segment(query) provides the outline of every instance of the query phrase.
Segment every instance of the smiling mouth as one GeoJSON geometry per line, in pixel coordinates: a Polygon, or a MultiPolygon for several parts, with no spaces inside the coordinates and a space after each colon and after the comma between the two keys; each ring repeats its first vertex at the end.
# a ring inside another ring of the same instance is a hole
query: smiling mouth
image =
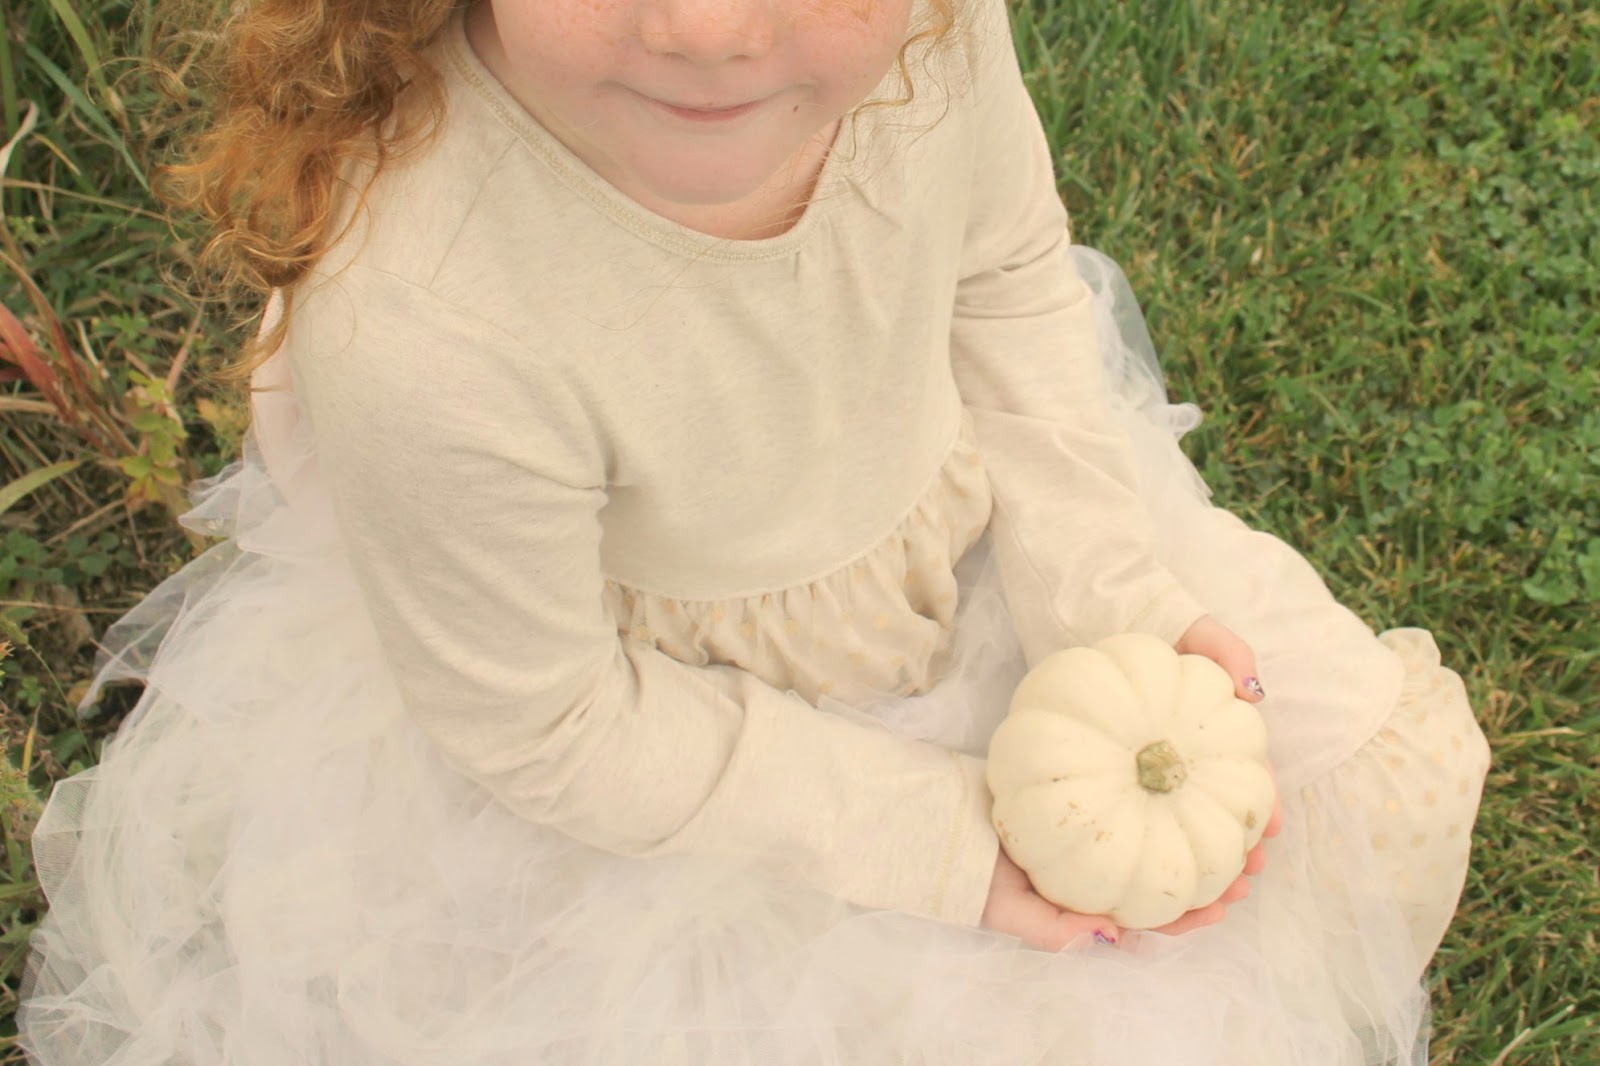
{"type": "Polygon", "coordinates": [[[752,101],[741,104],[722,107],[696,107],[675,104],[639,93],[642,98],[666,113],[682,118],[701,121],[713,121],[721,119],[730,119],[750,112],[759,107],[766,99],[752,101]]]}
{"type": "Polygon", "coordinates": [[[714,113],[737,110],[759,101],[752,101],[742,104],[718,106],[695,106],[675,104],[665,101],[660,101],[670,107],[679,110],[714,113]]]}

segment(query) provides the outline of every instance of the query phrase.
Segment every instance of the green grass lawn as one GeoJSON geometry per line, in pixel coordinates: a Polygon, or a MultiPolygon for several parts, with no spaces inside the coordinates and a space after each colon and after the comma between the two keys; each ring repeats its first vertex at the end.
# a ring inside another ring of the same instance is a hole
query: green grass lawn
{"type": "MultiPolygon", "coordinates": [[[[1144,302],[1175,399],[1200,402],[1208,420],[1184,440],[1221,505],[1303,549],[1342,600],[1375,627],[1424,625],[1465,680],[1495,752],[1465,895],[1434,967],[1434,1063],[1461,1066],[1600,1066],[1600,624],[1600,212],[1600,10],[1572,2],[1128,3],[1034,0],[1013,13],[1018,51],[1053,145],[1076,239],[1118,259],[1144,302]]],[[[124,58],[142,47],[121,37],[126,0],[0,0],[1,175],[0,300],[56,369],[73,425],[29,379],[0,383],[0,621],[10,654],[0,664],[0,717],[9,755],[0,880],[0,1062],[22,1060],[7,1040],[27,938],[43,906],[28,862],[27,835],[52,781],[90,765],[131,700],[113,693],[88,722],[72,716],[101,629],[195,551],[171,520],[181,483],[216,471],[234,455],[243,426],[237,398],[207,389],[202,376],[230,352],[219,311],[199,311],[164,282],[161,264],[182,272],[192,245],[161,222],[149,193],[141,107],[151,92],[124,58]],[[75,392],[67,357],[86,382],[75,392]]]]}

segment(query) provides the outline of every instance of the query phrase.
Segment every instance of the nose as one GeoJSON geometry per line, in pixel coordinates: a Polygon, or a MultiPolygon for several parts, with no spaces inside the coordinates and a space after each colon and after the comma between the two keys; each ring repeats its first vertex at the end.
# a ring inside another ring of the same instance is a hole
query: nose
{"type": "Polygon", "coordinates": [[[653,53],[681,55],[696,65],[711,66],[739,56],[760,57],[771,50],[775,38],[774,0],[643,0],[639,12],[639,31],[646,48],[653,53]]]}

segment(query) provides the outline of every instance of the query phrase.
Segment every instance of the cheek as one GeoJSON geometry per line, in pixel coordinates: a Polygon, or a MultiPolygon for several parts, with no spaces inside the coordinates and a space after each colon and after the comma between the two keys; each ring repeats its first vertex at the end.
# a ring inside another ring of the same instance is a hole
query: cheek
{"type": "Polygon", "coordinates": [[[809,22],[819,24],[825,23],[842,27],[854,26],[861,27],[876,23],[899,21],[904,24],[910,7],[910,0],[800,0],[792,6],[797,23],[809,22]]]}
{"type": "Polygon", "coordinates": [[[531,76],[553,81],[580,81],[611,66],[625,47],[633,0],[500,0],[496,4],[496,23],[508,52],[513,53],[519,64],[529,66],[531,76]]]}
{"type": "Polygon", "coordinates": [[[807,0],[795,28],[807,42],[807,51],[815,61],[826,63],[842,73],[861,71],[855,81],[875,84],[877,79],[868,75],[869,69],[880,73],[891,65],[909,34],[910,0],[807,0]]]}

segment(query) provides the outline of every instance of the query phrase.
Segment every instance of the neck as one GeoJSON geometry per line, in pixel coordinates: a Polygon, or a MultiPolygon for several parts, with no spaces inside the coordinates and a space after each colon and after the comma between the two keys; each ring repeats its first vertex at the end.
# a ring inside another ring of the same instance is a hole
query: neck
{"type": "Polygon", "coordinates": [[[791,230],[805,213],[842,120],[836,120],[809,140],[788,166],[774,176],[771,182],[743,201],[720,205],[690,205],[641,201],[651,211],[696,231],[733,240],[755,240],[776,237],[791,230]]]}

